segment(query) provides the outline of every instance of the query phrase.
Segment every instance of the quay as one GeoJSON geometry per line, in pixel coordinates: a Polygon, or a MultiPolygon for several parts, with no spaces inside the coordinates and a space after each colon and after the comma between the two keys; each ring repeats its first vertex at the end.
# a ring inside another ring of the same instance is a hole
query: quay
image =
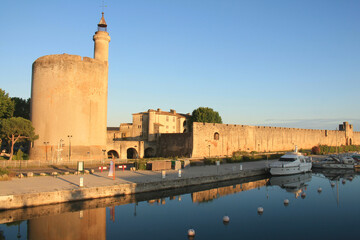
{"type": "Polygon", "coordinates": [[[182,188],[199,185],[244,178],[265,175],[266,171],[267,161],[257,161],[255,162],[245,162],[241,163],[225,164],[218,166],[195,166],[183,169],[179,178],[178,171],[172,170],[167,170],[165,178],[163,178],[161,171],[126,171],[116,170],[115,179],[108,177],[108,171],[82,175],[66,175],[19,178],[15,178],[10,181],[0,181],[0,210],[14,209],[69,202],[135,194],[182,188]],[[83,177],[83,187],[80,187],[80,177],[83,177]]]}

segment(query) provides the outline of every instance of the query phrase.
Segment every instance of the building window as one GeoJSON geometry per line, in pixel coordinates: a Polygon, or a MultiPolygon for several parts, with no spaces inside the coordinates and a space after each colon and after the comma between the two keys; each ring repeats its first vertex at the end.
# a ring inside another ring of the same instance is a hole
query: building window
{"type": "Polygon", "coordinates": [[[170,126],[166,126],[166,129],[170,128],[168,127],[170,126]]]}
{"type": "Polygon", "coordinates": [[[139,125],[138,124],[138,128],[141,128],[143,126],[139,125]]]}
{"type": "Polygon", "coordinates": [[[169,121],[169,116],[166,116],[166,121],[169,121]]]}
{"type": "Polygon", "coordinates": [[[173,126],[173,129],[175,129],[175,126],[173,126]]]}
{"type": "Polygon", "coordinates": [[[219,133],[215,132],[214,136],[214,140],[219,140],[219,133]]]}
{"type": "Polygon", "coordinates": [[[328,134],[328,130],[325,130],[325,135],[327,138],[328,134]]]}
{"type": "Polygon", "coordinates": [[[175,122],[175,117],[173,117],[173,122],[175,122]]]}
{"type": "Polygon", "coordinates": [[[122,133],[122,137],[125,138],[126,137],[126,133],[122,133]]]}
{"type": "Polygon", "coordinates": [[[140,118],[140,121],[143,121],[143,116],[141,114],[140,118]]]}

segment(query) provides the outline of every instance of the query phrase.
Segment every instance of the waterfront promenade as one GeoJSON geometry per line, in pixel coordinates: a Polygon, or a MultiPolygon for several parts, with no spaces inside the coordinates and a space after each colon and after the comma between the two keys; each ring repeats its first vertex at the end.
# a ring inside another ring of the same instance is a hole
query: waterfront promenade
{"type": "Polygon", "coordinates": [[[108,171],[100,172],[95,172],[94,174],[76,175],[40,176],[25,178],[14,178],[9,181],[0,181],[0,209],[8,209],[59,203],[63,202],[74,201],[139,193],[178,188],[222,181],[265,174],[265,168],[268,162],[266,161],[258,161],[254,162],[247,162],[241,163],[231,164],[226,164],[218,166],[196,166],[182,169],[180,178],[177,171],[173,170],[166,170],[166,178],[162,178],[161,171],[127,171],[117,170],[114,181],[112,177],[108,177],[108,171]],[[80,177],[83,177],[83,187],[79,187],[80,181],[80,177]]]}

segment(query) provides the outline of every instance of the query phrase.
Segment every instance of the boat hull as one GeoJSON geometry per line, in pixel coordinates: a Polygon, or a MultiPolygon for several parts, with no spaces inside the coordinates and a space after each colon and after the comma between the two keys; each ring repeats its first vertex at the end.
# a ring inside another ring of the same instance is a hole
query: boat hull
{"type": "Polygon", "coordinates": [[[299,166],[293,166],[275,167],[271,167],[270,169],[270,173],[273,175],[289,175],[301,173],[307,172],[311,171],[311,164],[303,164],[299,166]]]}
{"type": "Polygon", "coordinates": [[[315,168],[332,169],[354,169],[355,165],[354,164],[350,164],[334,163],[313,163],[313,167],[315,168]]]}

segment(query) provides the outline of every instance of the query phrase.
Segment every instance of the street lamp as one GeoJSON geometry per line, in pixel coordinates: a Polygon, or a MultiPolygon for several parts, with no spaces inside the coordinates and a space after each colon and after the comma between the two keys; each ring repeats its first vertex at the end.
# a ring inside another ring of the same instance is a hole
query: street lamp
{"type": "Polygon", "coordinates": [[[48,146],[49,142],[44,142],[44,143],[46,150],[46,163],[47,161],[47,144],[48,146]]]}
{"type": "Polygon", "coordinates": [[[60,139],[58,148],[57,152],[58,150],[57,162],[61,160],[61,152],[63,149],[62,148],[63,144],[61,143],[65,140],[61,139],[60,139]]]}
{"type": "Polygon", "coordinates": [[[105,156],[106,150],[104,149],[102,149],[103,155],[103,165],[105,160],[105,156]]]}
{"type": "Polygon", "coordinates": [[[71,160],[71,141],[72,135],[68,135],[69,141],[69,163],[71,160]]]}

